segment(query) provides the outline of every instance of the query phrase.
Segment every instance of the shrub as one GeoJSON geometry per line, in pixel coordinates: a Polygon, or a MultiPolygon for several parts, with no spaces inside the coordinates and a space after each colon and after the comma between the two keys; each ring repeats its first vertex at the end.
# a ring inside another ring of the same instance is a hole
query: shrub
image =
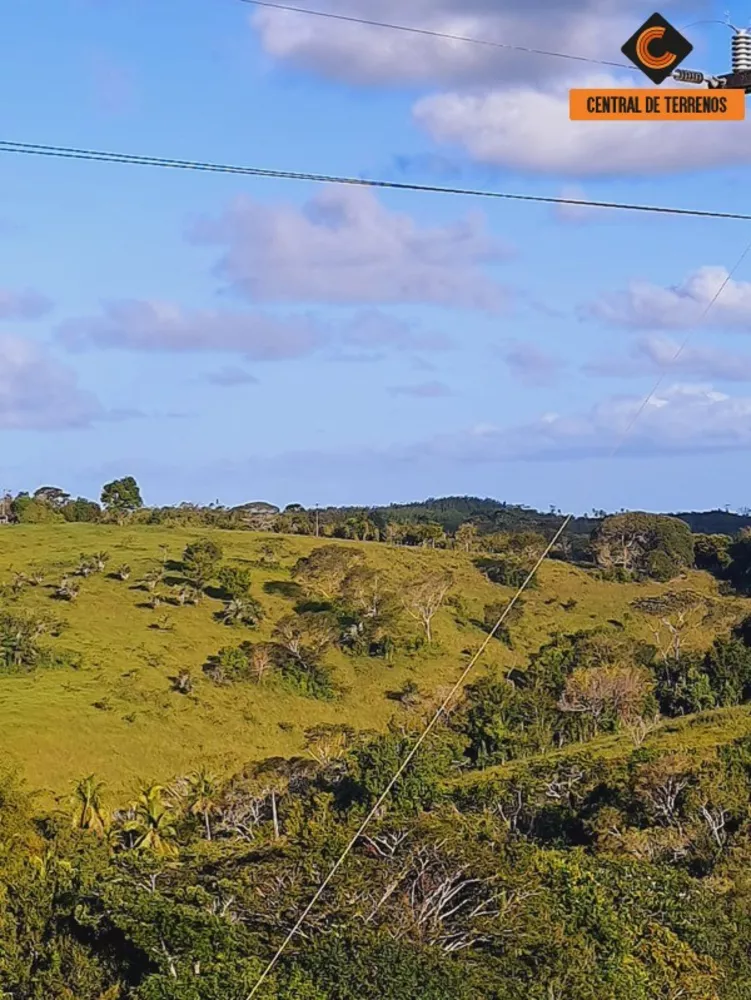
{"type": "Polygon", "coordinates": [[[205,587],[213,577],[222,558],[222,549],[213,539],[201,539],[187,546],[184,552],[182,563],[184,573],[188,581],[199,588],[205,587]]]}
{"type": "Polygon", "coordinates": [[[226,565],[220,569],[217,577],[219,586],[229,600],[247,598],[251,590],[252,579],[250,571],[243,567],[226,565]]]}

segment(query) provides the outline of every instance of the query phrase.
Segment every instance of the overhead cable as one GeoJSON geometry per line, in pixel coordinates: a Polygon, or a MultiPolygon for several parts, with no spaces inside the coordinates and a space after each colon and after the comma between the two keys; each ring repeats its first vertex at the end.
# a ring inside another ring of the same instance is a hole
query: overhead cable
{"type": "Polygon", "coordinates": [[[240,2],[261,8],[295,13],[360,25],[395,30],[440,39],[523,53],[556,58],[635,71],[636,67],[623,63],[519,45],[492,39],[485,39],[460,35],[431,29],[377,20],[273,2],[269,0],[240,0],[240,2]]]}
{"type": "Polygon", "coordinates": [[[191,171],[220,173],[243,176],[304,181],[315,183],[348,185],[362,187],[535,203],[619,210],[690,217],[751,221],[751,215],[743,213],[575,198],[558,196],[512,193],[495,190],[441,186],[422,183],[347,176],[300,171],[293,171],[110,152],[50,145],[24,143],[0,140],[0,152],[33,155],[44,157],[157,167],[191,171]]]}

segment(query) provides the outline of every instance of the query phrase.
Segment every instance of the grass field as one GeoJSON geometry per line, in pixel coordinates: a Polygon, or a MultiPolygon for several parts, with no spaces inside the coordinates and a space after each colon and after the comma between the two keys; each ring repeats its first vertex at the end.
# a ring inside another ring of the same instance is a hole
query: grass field
{"type": "MultiPolygon", "coordinates": [[[[284,551],[278,568],[259,568],[256,563],[267,535],[239,532],[211,532],[224,549],[224,561],[252,566],[255,594],[267,613],[259,631],[229,628],[213,618],[222,601],[209,598],[197,606],[150,609],[138,582],[146,571],[168,559],[167,581],[180,578],[176,566],[187,543],[207,534],[189,530],[75,524],[0,527],[0,583],[35,565],[44,573],[45,584],[25,589],[12,606],[49,611],[67,623],[65,633],[53,643],[84,654],[83,668],[39,671],[29,675],[0,677],[0,752],[47,798],[67,794],[72,781],[94,771],[115,794],[127,794],[139,781],[168,779],[203,763],[224,774],[252,759],[303,752],[305,730],[314,724],[345,722],[358,729],[382,729],[401,707],[388,695],[412,679],[428,695],[453,682],[484,634],[471,620],[481,618],[484,604],[510,597],[511,590],[490,584],[463,553],[362,545],[368,562],[385,570],[395,588],[409,575],[441,564],[452,568],[465,610],[443,609],[437,617],[435,645],[412,656],[397,653],[392,664],[332,652],[328,659],[347,692],[340,701],[328,703],[293,695],[272,684],[219,687],[201,673],[208,656],[245,638],[268,638],[274,622],[294,607],[282,588],[296,559],[321,544],[314,539],[283,536],[284,551]],[[53,589],[64,572],[76,569],[81,553],[109,552],[108,570],[83,581],[79,598],[72,604],[53,600],[53,589]],[[196,685],[187,697],[173,690],[171,680],[181,668],[190,670],[196,685]],[[123,562],[133,567],[129,582],[114,579],[109,573],[123,562]],[[153,626],[167,611],[174,623],[173,631],[161,631],[153,626]]],[[[555,631],[574,631],[615,619],[631,634],[650,639],[647,620],[627,607],[634,598],[666,591],[667,585],[605,583],[570,565],[549,562],[540,569],[540,589],[529,592],[523,619],[514,629],[514,651],[494,640],[478,670],[494,665],[519,665],[555,631]]],[[[696,573],[669,586],[715,593],[715,582],[707,575],[696,573]]],[[[736,725],[748,725],[745,709],[736,718],[736,725]]],[[[695,642],[709,644],[709,634],[695,636],[695,642]]]]}

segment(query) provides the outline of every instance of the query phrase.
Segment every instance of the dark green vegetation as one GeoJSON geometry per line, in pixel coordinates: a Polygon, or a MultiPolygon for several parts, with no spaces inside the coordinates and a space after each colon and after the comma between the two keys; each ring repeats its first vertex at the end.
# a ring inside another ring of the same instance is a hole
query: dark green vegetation
{"type": "MultiPolygon", "coordinates": [[[[15,1000],[245,1000],[263,969],[467,662],[551,537],[551,523],[521,519],[488,501],[485,521],[471,500],[434,502],[428,520],[379,519],[376,510],[330,521],[310,511],[150,510],[127,477],[106,488],[108,511],[54,491],[12,501],[21,524],[0,527],[0,739],[31,780],[0,775],[0,994],[15,1000]],[[215,529],[248,527],[247,518],[268,517],[271,533],[215,529]],[[471,511],[452,526],[440,517],[471,511]]],[[[566,537],[492,641],[477,670],[432,733],[258,995],[265,1000],[740,1000],[751,996],[751,615],[751,535],[692,535],[685,519],[635,513],[599,519],[585,535],[566,537]]]]}

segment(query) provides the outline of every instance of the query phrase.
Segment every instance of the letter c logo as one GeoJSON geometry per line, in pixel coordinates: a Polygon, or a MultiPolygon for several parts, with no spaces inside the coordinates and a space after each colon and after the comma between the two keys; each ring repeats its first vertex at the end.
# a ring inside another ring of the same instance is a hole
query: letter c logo
{"type": "Polygon", "coordinates": [[[639,37],[636,43],[636,55],[645,67],[654,70],[665,69],[677,60],[675,53],[667,52],[658,58],[650,53],[650,45],[656,40],[663,37],[667,30],[662,26],[654,26],[645,30],[639,37]]]}

